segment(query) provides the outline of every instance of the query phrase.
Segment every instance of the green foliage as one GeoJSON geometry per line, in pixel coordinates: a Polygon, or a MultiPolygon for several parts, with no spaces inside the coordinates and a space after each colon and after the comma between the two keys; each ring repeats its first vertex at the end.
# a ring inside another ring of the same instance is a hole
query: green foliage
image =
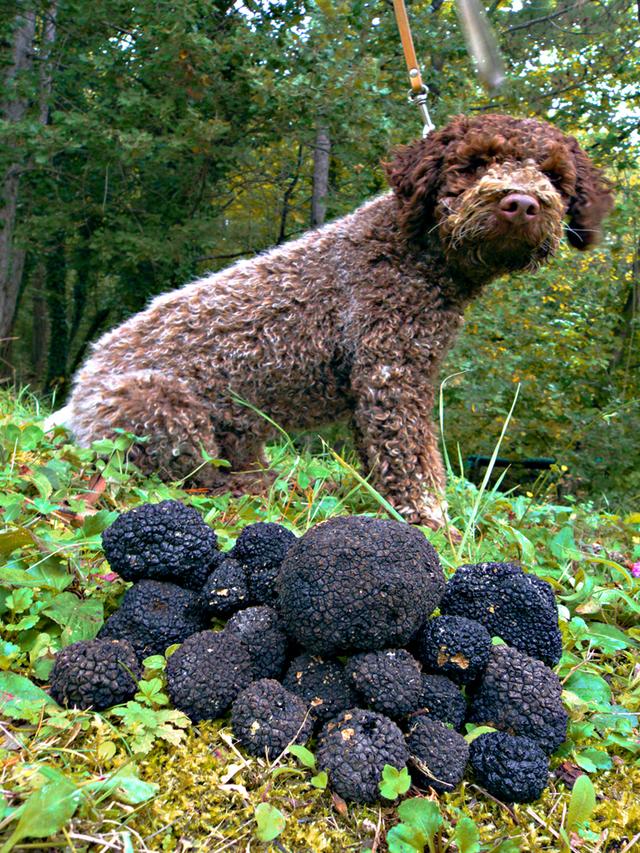
{"type": "Polygon", "coordinates": [[[266,842],[271,841],[278,837],[284,829],[286,824],[286,819],[280,810],[268,803],[261,803],[256,807],[255,812],[256,829],[255,834],[258,839],[266,842]]]}
{"type": "Polygon", "coordinates": [[[383,769],[381,780],[378,786],[381,794],[385,799],[394,800],[408,791],[411,784],[411,778],[407,768],[405,767],[399,770],[390,765],[386,764],[383,769]]]}

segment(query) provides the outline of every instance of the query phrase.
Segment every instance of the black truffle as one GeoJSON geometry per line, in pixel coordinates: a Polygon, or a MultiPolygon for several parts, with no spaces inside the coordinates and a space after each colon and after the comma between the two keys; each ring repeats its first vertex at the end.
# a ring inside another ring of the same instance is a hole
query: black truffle
{"type": "Polygon", "coordinates": [[[239,694],[232,706],[231,723],[234,735],[251,755],[277,757],[291,742],[305,744],[311,735],[312,723],[307,707],[302,699],[285,689],[278,681],[270,679],[262,679],[252,683],[239,694]]]}
{"type": "Polygon", "coordinates": [[[327,656],[401,646],[408,642],[437,605],[444,587],[442,568],[435,550],[418,529],[399,522],[360,516],[336,518],[315,526],[292,545],[285,558],[278,579],[278,606],[287,630],[309,652],[327,656]]]}
{"type": "Polygon", "coordinates": [[[463,616],[482,623],[492,636],[499,636],[509,645],[553,667],[562,655],[562,641],[558,621],[557,605],[552,587],[546,582],[532,574],[525,573],[519,565],[508,563],[488,563],[462,565],[448,582],[440,606],[441,614],[463,616]]]}
{"type": "Polygon", "coordinates": [[[226,556],[218,561],[205,583],[200,594],[200,605],[204,613],[211,617],[225,617],[248,605],[249,597],[246,574],[244,568],[237,560],[226,556]]]}
{"type": "Polygon", "coordinates": [[[533,741],[525,737],[511,735],[503,732],[493,732],[480,735],[472,741],[470,749],[470,760],[476,779],[491,795],[504,802],[529,803],[538,799],[548,784],[549,770],[549,761],[542,749],[533,741]]]}
{"type": "Polygon", "coordinates": [[[349,660],[346,666],[346,671],[359,695],[362,703],[378,712],[395,719],[399,718],[418,708],[422,692],[422,685],[420,665],[410,653],[403,649],[389,649],[382,651],[357,654],[349,660]]]}
{"type": "Polygon", "coordinates": [[[112,525],[102,533],[102,542],[106,558],[113,570],[125,580],[134,581],[149,579],[172,582],[199,591],[209,574],[211,566],[218,558],[216,533],[205,524],[198,512],[193,508],[174,500],[167,500],[156,504],[143,504],[121,514],[112,525]]]}
{"type": "Polygon", "coordinates": [[[553,752],[566,738],[568,718],[561,701],[562,687],[557,675],[540,661],[505,645],[494,646],[482,682],[472,700],[469,718],[471,722],[487,725],[535,740],[547,754],[553,752]]]}
{"type": "Polygon", "coordinates": [[[140,660],[149,655],[163,654],[169,646],[183,641],[206,626],[206,621],[200,608],[197,593],[171,583],[148,580],[142,580],[132,586],[125,594],[119,609],[107,619],[98,636],[102,638],[126,639],[131,643],[140,660]]]}
{"type": "Polygon", "coordinates": [[[463,736],[439,721],[425,716],[419,716],[412,719],[407,738],[407,744],[410,754],[410,764],[412,776],[418,785],[431,787],[438,792],[442,793],[451,791],[462,781],[469,758],[469,745],[463,736]]]}
{"type": "Polygon", "coordinates": [[[296,540],[295,535],[288,529],[276,523],[268,522],[259,522],[245,527],[240,534],[231,553],[232,557],[240,562],[246,571],[250,600],[251,604],[274,604],[276,599],[275,581],[286,553],[296,540]]]}
{"type": "Polygon", "coordinates": [[[264,678],[280,678],[286,662],[288,639],[282,628],[278,613],[273,608],[266,606],[246,608],[238,612],[230,619],[225,628],[225,633],[241,640],[248,649],[252,664],[253,680],[264,678]]]}
{"type": "Polygon", "coordinates": [[[239,693],[253,680],[253,664],[248,648],[241,640],[224,632],[202,631],[188,638],[168,659],[166,671],[168,692],[175,707],[187,714],[193,722],[217,718],[226,712],[239,693]]]}
{"type": "Polygon", "coordinates": [[[423,673],[421,679],[421,693],[416,712],[410,716],[420,715],[441,721],[452,726],[457,730],[461,729],[467,714],[467,702],[460,688],[447,677],[434,674],[423,673]]]}
{"type": "Polygon", "coordinates": [[[88,641],[80,641],[67,646],[57,653],[51,676],[51,695],[58,704],[84,709],[103,710],[131,699],[136,691],[136,682],[141,676],[141,668],[132,646],[128,641],[109,639],[95,639],[88,641]]]}
{"type": "Polygon", "coordinates": [[[407,765],[409,754],[402,732],[392,720],[376,712],[354,708],[347,711],[325,725],[320,733],[316,753],[318,767],[328,772],[331,786],[342,798],[363,803],[374,802],[380,798],[379,785],[385,764],[400,770],[407,765]]]}
{"type": "Polygon", "coordinates": [[[284,687],[302,698],[309,707],[313,716],[318,722],[323,723],[356,704],[356,697],[343,666],[338,662],[304,654],[295,658],[291,663],[282,681],[284,687]]]}
{"type": "Polygon", "coordinates": [[[491,650],[491,638],[485,627],[479,623],[463,617],[451,616],[440,616],[427,621],[420,630],[414,643],[416,655],[427,670],[446,676],[461,684],[470,684],[485,670],[491,650]]]}

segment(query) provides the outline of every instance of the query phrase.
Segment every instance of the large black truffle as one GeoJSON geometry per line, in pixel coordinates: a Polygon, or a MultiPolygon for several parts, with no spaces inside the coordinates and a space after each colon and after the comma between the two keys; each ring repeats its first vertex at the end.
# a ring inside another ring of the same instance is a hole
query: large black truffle
{"type": "Polygon", "coordinates": [[[136,682],[141,676],[141,668],[133,648],[129,642],[110,639],[95,639],[88,641],[80,641],[67,646],[57,653],[51,676],[51,695],[59,704],[84,709],[102,710],[129,700],[136,693],[136,682]]]}
{"type": "Polygon", "coordinates": [[[185,713],[194,722],[217,718],[226,712],[239,693],[253,680],[253,663],[247,646],[239,639],[224,632],[216,632],[206,630],[191,636],[169,657],[166,670],[168,691],[174,706],[185,713]]]}
{"type": "Polygon", "coordinates": [[[262,679],[252,683],[239,694],[232,706],[231,723],[234,735],[251,755],[277,757],[291,743],[305,744],[309,738],[312,730],[312,722],[307,707],[302,699],[284,688],[278,681],[270,679],[262,679]]]}
{"type": "Polygon", "coordinates": [[[172,582],[199,591],[209,574],[211,566],[218,558],[216,533],[205,524],[198,512],[193,508],[174,500],[166,500],[159,503],[141,505],[121,514],[112,525],[102,533],[102,542],[106,558],[113,570],[125,580],[134,581],[149,579],[172,582]]]}
{"type": "Polygon", "coordinates": [[[480,735],[472,741],[470,751],[470,760],[476,779],[491,795],[504,802],[529,803],[538,799],[548,784],[549,770],[549,761],[542,749],[533,741],[525,737],[515,736],[502,732],[493,732],[480,735]]]}
{"type": "Polygon", "coordinates": [[[451,616],[441,616],[429,620],[422,626],[414,643],[416,655],[427,670],[446,676],[461,684],[468,684],[474,681],[484,670],[488,661],[491,649],[491,638],[485,627],[477,622],[463,617],[451,616]]]}
{"type": "Polygon", "coordinates": [[[241,563],[246,572],[251,604],[274,604],[277,596],[275,582],[283,560],[290,547],[296,540],[295,535],[288,529],[276,523],[268,522],[258,522],[245,527],[240,534],[231,553],[232,557],[241,563]]]}
{"type": "Polygon", "coordinates": [[[409,754],[402,732],[392,720],[376,712],[354,708],[347,711],[325,725],[320,733],[316,753],[318,767],[328,772],[331,786],[342,798],[363,803],[374,802],[380,798],[379,785],[385,764],[400,770],[407,765],[409,754]]]}
{"type": "Polygon", "coordinates": [[[337,661],[325,660],[320,657],[303,654],[295,658],[291,663],[282,681],[284,687],[302,698],[309,707],[314,718],[321,723],[328,721],[343,711],[356,705],[356,697],[343,666],[337,661]]]}
{"type": "Polygon", "coordinates": [[[404,646],[438,604],[444,587],[444,578],[437,554],[423,534],[415,528],[399,522],[360,516],[336,518],[315,526],[293,544],[283,562],[278,581],[278,606],[287,630],[307,650],[314,654],[331,655],[404,646]]]}
{"type": "Polygon", "coordinates": [[[217,562],[206,581],[200,593],[200,605],[204,613],[211,617],[225,617],[248,605],[249,594],[246,573],[242,565],[235,559],[225,556],[217,562]]]}
{"type": "Polygon", "coordinates": [[[388,649],[383,651],[363,653],[354,656],[347,663],[346,670],[360,698],[359,704],[363,704],[378,712],[395,719],[399,718],[418,708],[422,692],[421,666],[410,653],[403,649],[388,649]]]}
{"type": "Polygon", "coordinates": [[[288,639],[282,628],[278,613],[267,605],[245,609],[238,612],[229,620],[225,628],[225,634],[241,640],[248,649],[252,664],[253,680],[264,678],[280,678],[286,662],[288,639]]]}
{"type": "Polygon", "coordinates": [[[533,574],[525,573],[520,566],[512,563],[487,563],[464,565],[459,568],[448,582],[440,606],[441,614],[463,616],[482,623],[492,636],[499,636],[509,645],[553,667],[562,655],[562,640],[559,628],[557,606],[553,590],[549,584],[533,574]]]}
{"type": "Polygon", "coordinates": [[[472,700],[469,717],[471,722],[486,725],[535,740],[547,754],[553,752],[566,738],[568,718],[561,701],[562,687],[557,675],[540,661],[505,645],[494,646],[482,682],[472,700]]]}
{"type": "Polygon", "coordinates": [[[407,745],[411,756],[410,761],[411,774],[418,785],[431,787],[438,792],[443,793],[451,791],[462,781],[469,758],[469,745],[463,736],[439,721],[425,716],[419,716],[412,719],[407,738],[407,745]]]}
{"type": "Polygon", "coordinates": [[[119,609],[107,619],[98,636],[102,638],[126,639],[131,643],[140,660],[149,655],[163,654],[169,646],[183,641],[206,626],[206,621],[200,608],[197,593],[171,583],[149,580],[142,580],[132,586],[125,594],[119,609]]]}
{"type": "Polygon", "coordinates": [[[421,679],[421,692],[416,713],[411,715],[412,719],[416,715],[425,716],[453,726],[457,731],[461,728],[466,718],[467,712],[467,702],[460,688],[447,677],[434,674],[423,673],[421,679]]]}

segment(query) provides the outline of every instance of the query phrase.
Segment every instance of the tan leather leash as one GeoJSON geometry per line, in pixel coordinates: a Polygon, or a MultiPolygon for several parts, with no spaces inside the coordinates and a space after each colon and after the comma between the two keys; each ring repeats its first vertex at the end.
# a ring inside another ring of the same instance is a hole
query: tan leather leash
{"type": "Polygon", "coordinates": [[[409,22],[404,0],[393,0],[393,5],[411,85],[408,96],[409,102],[417,106],[423,121],[423,138],[435,127],[430,117],[427,102],[428,88],[423,82],[414,46],[409,22]]]}
{"type": "MultiPolygon", "coordinates": [[[[505,79],[504,66],[494,33],[478,0],[456,0],[456,8],[465,37],[469,53],[474,57],[480,80],[490,92],[500,88],[505,79]]],[[[393,0],[393,5],[411,85],[408,97],[409,101],[417,106],[423,121],[423,138],[435,127],[430,117],[427,103],[428,89],[422,78],[414,46],[409,22],[404,0],[393,0]]]]}

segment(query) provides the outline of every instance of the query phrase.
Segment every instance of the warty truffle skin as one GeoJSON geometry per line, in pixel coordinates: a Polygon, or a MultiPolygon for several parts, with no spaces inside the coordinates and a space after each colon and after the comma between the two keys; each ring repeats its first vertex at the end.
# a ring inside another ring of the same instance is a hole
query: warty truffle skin
{"type": "Polygon", "coordinates": [[[248,648],[236,637],[232,637],[224,632],[215,632],[207,630],[191,636],[169,657],[166,670],[168,691],[174,706],[185,713],[194,723],[219,717],[226,712],[239,693],[253,681],[253,667],[248,648]]]}
{"type": "Polygon", "coordinates": [[[324,660],[324,658],[303,654],[296,657],[289,666],[282,681],[283,686],[300,697],[308,706],[314,719],[321,723],[328,721],[343,711],[356,705],[357,700],[344,668],[338,661],[324,660]]]}
{"type": "Polygon", "coordinates": [[[411,714],[411,719],[418,715],[428,717],[453,726],[455,730],[460,730],[467,716],[467,702],[460,688],[447,677],[435,674],[423,673],[421,677],[421,693],[415,713],[411,714]]]}
{"type": "Polygon", "coordinates": [[[207,526],[197,511],[193,508],[174,500],[166,500],[156,504],[143,504],[121,514],[112,525],[102,533],[102,542],[106,558],[111,568],[125,580],[134,581],[149,579],[172,582],[191,589],[200,590],[210,571],[211,566],[219,557],[216,533],[207,526]]]}
{"type": "Polygon", "coordinates": [[[448,582],[440,606],[441,614],[463,616],[482,623],[492,636],[499,636],[509,645],[552,666],[559,662],[562,652],[562,639],[559,627],[557,606],[553,589],[548,583],[534,575],[526,572],[516,563],[486,563],[460,566],[448,582]]]}
{"type": "Polygon", "coordinates": [[[176,643],[181,643],[193,634],[206,628],[206,621],[200,608],[197,593],[170,583],[143,579],[127,590],[120,606],[106,621],[98,634],[100,638],[128,639],[141,661],[147,655],[164,654],[167,648],[176,643]]]}
{"type": "Polygon", "coordinates": [[[271,522],[258,522],[246,526],[241,532],[230,555],[242,564],[246,572],[249,591],[249,604],[274,604],[277,596],[276,587],[276,579],[283,560],[292,544],[297,540],[291,531],[279,524],[271,522]]]}
{"type": "Polygon", "coordinates": [[[472,741],[470,749],[470,760],[477,782],[493,796],[503,802],[529,803],[538,799],[548,785],[549,769],[549,760],[541,748],[529,738],[511,735],[503,732],[493,732],[480,735],[472,741]]]}
{"type": "Polygon", "coordinates": [[[504,644],[492,647],[491,656],[482,681],[472,700],[469,717],[470,722],[492,726],[497,729],[530,738],[538,743],[544,751],[550,754],[566,739],[568,717],[561,700],[562,687],[557,675],[540,661],[504,644]]]}
{"type": "Polygon", "coordinates": [[[278,613],[271,607],[265,606],[252,607],[239,611],[229,620],[224,630],[225,634],[238,638],[247,648],[251,659],[253,676],[252,680],[267,678],[279,679],[286,663],[288,639],[282,628],[278,613]]]}
{"type": "Polygon", "coordinates": [[[411,775],[416,783],[424,787],[429,786],[439,793],[451,792],[462,780],[469,760],[469,745],[463,736],[440,721],[424,716],[419,716],[412,719],[407,738],[407,744],[410,754],[411,775]]]}
{"type": "Polygon", "coordinates": [[[405,767],[409,758],[409,753],[402,733],[396,724],[387,717],[372,711],[355,708],[348,710],[324,726],[319,736],[316,754],[318,767],[328,772],[331,788],[344,799],[361,803],[375,802],[380,798],[379,785],[385,764],[398,769],[405,767]]]}
{"type": "Polygon", "coordinates": [[[226,555],[215,564],[200,593],[200,604],[202,611],[210,617],[226,617],[240,609],[247,606],[249,597],[246,573],[242,565],[236,560],[226,555]]]}
{"type": "Polygon", "coordinates": [[[277,757],[290,743],[305,744],[310,737],[313,725],[307,707],[302,699],[284,688],[278,681],[271,679],[262,679],[252,683],[239,694],[232,706],[231,723],[234,735],[250,754],[257,756],[277,757]]]}
{"type": "Polygon", "coordinates": [[[329,656],[403,646],[409,641],[438,604],[444,587],[444,577],[437,553],[422,533],[414,527],[394,521],[360,516],[334,518],[313,527],[291,547],[284,560],[278,579],[278,607],[288,632],[310,653],[329,656]]]}
{"type": "Polygon", "coordinates": [[[446,676],[459,684],[469,684],[476,680],[484,670],[488,661],[492,645],[491,637],[485,627],[476,621],[456,616],[440,616],[429,620],[422,626],[413,644],[416,655],[427,671],[446,676]]]}
{"type": "Polygon", "coordinates": [[[133,697],[137,688],[136,682],[141,676],[141,668],[132,646],[128,641],[109,639],[96,639],[87,641],[80,641],[67,646],[57,653],[51,676],[50,692],[55,701],[62,705],[86,710],[90,708],[99,711],[127,701],[133,697]]]}
{"type": "Polygon", "coordinates": [[[346,671],[360,698],[359,704],[363,704],[382,714],[397,719],[418,708],[422,692],[421,666],[409,652],[403,649],[387,649],[382,651],[363,653],[354,656],[346,663],[346,671]]]}

